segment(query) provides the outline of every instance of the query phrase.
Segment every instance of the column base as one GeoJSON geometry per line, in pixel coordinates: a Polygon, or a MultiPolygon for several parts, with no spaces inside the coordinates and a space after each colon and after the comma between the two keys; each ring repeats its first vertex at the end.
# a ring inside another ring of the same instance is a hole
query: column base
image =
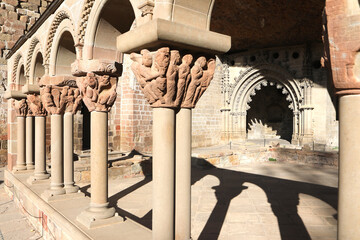
{"type": "Polygon", "coordinates": [[[27,164],[26,167],[27,170],[34,170],[35,169],[35,165],[33,164],[27,164]]]}
{"type": "Polygon", "coordinates": [[[29,173],[33,171],[31,170],[27,170],[25,166],[25,168],[19,167],[21,168],[15,167],[14,167],[12,171],[13,174],[20,174],[29,173]]]}
{"type": "Polygon", "coordinates": [[[33,177],[35,181],[36,180],[43,180],[48,179],[50,178],[50,174],[45,172],[46,173],[35,173],[33,177]]]}
{"type": "Polygon", "coordinates": [[[102,207],[90,207],[85,210],[79,215],[77,216],[76,220],[82,224],[89,229],[106,225],[115,224],[120,222],[124,222],[124,218],[119,216],[115,212],[115,208],[111,207],[112,208],[102,207]]]}
{"type": "MultiPolygon", "coordinates": [[[[43,194],[42,192],[41,196],[45,201],[49,202],[65,200],[77,198],[85,197],[85,194],[81,192],[71,193],[67,194],[55,195],[52,194],[50,189],[48,190],[46,190],[43,194]]],[[[64,191],[65,193],[65,190],[64,191]]]]}
{"type": "Polygon", "coordinates": [[[47,190],[41,194],[41,197],[47,201],[51,201],[55,199],[55,200],[58,199],[57,196],[62,195],[64,195],[66,192],[64,188],[62,187],[51,187],[51,188],[47,190]]]}
{"type": "Polygon", "coordinates": [[[36,184],[42,184],[49,183],[49,179],[50,175],[48,174],[47,178],[45,178],[39,179],[34,176],[30,176],[27,180],[27,183],[31,185],[36,184]]]}
{"type": "Polygon", "coordinates": [[[79,187],[73,184],[68,184],[70,185],[65,185],[64,189],[65,189],[66,194],[78,193],[77,192],[79,191],[79,187]]]}

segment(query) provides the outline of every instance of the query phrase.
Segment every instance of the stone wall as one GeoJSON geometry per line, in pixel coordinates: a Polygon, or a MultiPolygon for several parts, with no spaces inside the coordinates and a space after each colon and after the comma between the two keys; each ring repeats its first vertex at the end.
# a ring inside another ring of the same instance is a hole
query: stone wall
{"type": "Polygon", "coordinates": [[[2,97],[6,89],[7,77],[7,68],[6,55],[20,37],[31,28],[31,27],[53,0],[1,0],[0,3],[0,166],[5,165],[7,153],[7,105],[6,100],[2,97]]]}

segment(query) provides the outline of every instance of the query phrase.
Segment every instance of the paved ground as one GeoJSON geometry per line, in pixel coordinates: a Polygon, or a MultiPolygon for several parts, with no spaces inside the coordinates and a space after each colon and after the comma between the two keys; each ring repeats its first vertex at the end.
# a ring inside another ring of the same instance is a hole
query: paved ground
{"type": "MultiPolygon", "coordinates": [[[[264,164],[253,164],[223,169],[216,168],[202,169],[193,169],[192,190],[192,238],[205,240],[218,239],[265,239],[269,240],[284,239],[290,240],[305,239],[318,239],[329,240],[336,239],[337,209],[337,169],[330,167],[315,167],[292,164],[262,163],[264,164]]],[[[110,189],[110,200],[113,204],[117,202],[118,212],[151,229],[151,194],[152,188],[151,179],[143,178],[118,180],[112,182],[110,189]]]]}
{"type": "Polygon", "coordinates": [[[0,170],[0,240],[28,240],[43,239],[40,234],[33,229],[30,224],[25,217],[15,205],[14,203],[6,193],[4,189],[3,167],[0,170]]]}
{"type": "MultiPolygon", "coordinates": [[[[318,239],[329,240],[336,239],[337,208],[337,169],[330,167],[315,167],[292,164],[266,163],[257,163],[222,169],[209,166],[204,169],[193,168],[192,175],[192,238],[205,240],[218,239],[245,240],[258,239],[277,240],[318,239]]],[[[148,228],[151,229],[152,183],[150,178],[125,179],[111,180],[109,189],[110,201],[113,206],[117,204],[116,208],[118,212],[148,228]]],[[[5,195],[4,190],[0,189],[0,229],[5,239],[35,239],[41,235],[33,232],[24,218],[5,195]]],[[[82,184],[82,191],[87,192],[92,190],[86,184],[82,184]]],[[[135,235],[133,239],[137,240],[135,235]]]]}

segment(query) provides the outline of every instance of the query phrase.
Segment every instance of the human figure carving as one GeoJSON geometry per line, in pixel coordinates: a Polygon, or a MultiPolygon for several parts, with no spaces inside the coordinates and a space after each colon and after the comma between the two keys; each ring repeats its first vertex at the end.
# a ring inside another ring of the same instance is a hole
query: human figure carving
{"type": "Polygon", "coordinates": [[[199,86],[201,82],[201,78],[203,75],[204,68],[206,64],[206,58],[204,57],[199,57],[195,62],[193,67],[192,67],[190,72],[191,76],[191,80],[188,87],[186,92],[185,99],[183,102],[182,107],[193,107],[193,101],[197,87],[199,86]]]}
{"type": "Polygon", "coordinates": [[[203,75],[200,80],[200,85],[197,87],[194,98],[192,103],[194,107],[195,106],[197,102],[208,87],[209,86],[214,74],[216,65],[216,61],[213,59],[209,59],[207,63],[207,71],[206,69],[203,73],[203,75]]]}
{"type": "Polygon", "coordinates": [[[179,51],[173,49],[170,53],[170,62],[166,75],[166,94],[165,96],[166,104],[172,104],[176,95],[176,87],[178,72],[179,68],[178,65],[180,60],[180,56],[179,51]]]}
{"type": "Polygon", "coordinates": [[[181,103],[184,97],[185,88],[186,88],[189,82],[191,77],[190,72],[190,64],[192,63],[193,59],[192,55],[188,54],[182,58],[182,64],[179,66],[178,73],[177,93],[176,98],[174,105],[177,106],[181,103]]]}
{"type": "Polygon", "coordinates": [[[157,77],[155,81],[152,81],[152,89],[157,97],[160,99],[161,104],[165,104],[165,100],[164,97],[166,89],[166,71],[168,67],[170,59],[170,49],[167,47],[163,47],[165,48],[161,48],[156,52],[155,56],[154,67],[157,72],[159,72],[159,76],[157,77]]]}
{"type": "Polygon", "coordinates": [[[17,116],[20,116],[25,117],[27,113],[28,107],[25,99],[20,99],[22,100],[14,100],[13,105],[13,106],[15,109],[17,116]]]}
{"type": "Polygon", "coordinates": [[[27,102],[29,106],[29,110],[30,108],[32,112],[35,116],[46,116],[46,111],[40,99],[40,96],[38,96],[34,94],[31,94],[27,95],[27,102]]]}
{"type": "Polygon", "coordinates": [[[146,98],[150,104],[154,103],[155,102],[159,99],[154,93],[151,87],[151,81],[159,76],[159,73],[155,72],[151,69],[152,63],[152,57],[149,51],[145,49],[141,51],[142,59],[141,63],[138,62],[135,54],[131,54],[130,57],[134,62],[132,63],[131,68],[139,82],[141,88],[146,98]]]}

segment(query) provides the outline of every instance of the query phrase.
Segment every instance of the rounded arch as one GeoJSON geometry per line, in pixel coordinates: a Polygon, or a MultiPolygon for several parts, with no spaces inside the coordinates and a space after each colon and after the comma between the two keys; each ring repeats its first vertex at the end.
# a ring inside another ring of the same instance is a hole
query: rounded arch
{"type": "MultiPolygon", "coordinates": [[[[59,69],[58,63],[59,64],[58,57],[59,59],[59,54],[61,49],[69,52],[66,57],[69,60],[62,62],[62,64],[66,63],[68,69],[65,74],[71,74],[70,67],[72,62],[74,62],[76,58],[76,52],[75,48],[76,38],[74,34],[74,30],[73,25],[70,19],[64,19],[58,26],[53,38],[53,42],[50,51],[50,57],[48,61],[49,65],[49,75],[60,74],[56,71],[59,69]]],[[[60,71],[61,75],[65,73],[64,71],[60,71]]]]}
{"type": "Polygon", "coordinates": [[[140,0],[87,0],[84,4],[84,9],[82,15],[82,20],[80,21],[79,32],[79,42],[83,43],[84,47],[83,56],[84,59],[92,59],[97,57],[94,50],[97,46],[101,48],[101,41],[97,41],[97,36],[106,36],[112,31],[113,38],[108,36],[107,40],[114,41],[114,44],[107,42],[108,45],[112,45],[113,50],[116,50],[116,36],[128,31],[129,31],[136,17],[142,13],[136,8],[140,4],[140,0]],[[106,11],[115,11],[117,14],[103,13],[106,11]],[[98,29],[107,30],[109,32],[100,33],[100,35],[98,29]],[[91,6],[91,10],[85,11],[85,8],[91,6]],[[105,15],[107,19],[104,18],[105,15]]]}
{"type": "Polygon", "coordinates": [[[12,71],[12,76],[11,83],[13,84],[17,84],[17,76],[19,64],[22,59],[22,55],[20,54],[18,54],[14,59],[14,61],[12,71]]]}
{"type": "Polygon", "coordinates": [[[43,65],[44,63],[44,55],[42,50],[41,43],[37,37],[34,37],[31,41],[29,48],[29,49],[26,62],[26,72],[28,77],[29,75],[29,81],[30,85],[35,83],[35,78],[40,77],[42,77],[45,73],[45,69],[43,65]]]}
{"type": "Polygon", "coordinates": [[[16,89],[20,91],[22,86],[26,84],[25,66],[24,62],[23,61],[22,59],[19,63],[19,65],[17,69],[16,80],[16,84],[18,89],[16,89]]]}
{"type": "Polygon", "coordinates": [[[62,10],[57,13],[52,22],[49,32],[46,44],[45,58],[45,62],[48,63],[49,63],[51,52],[52,52],[54,39],[56,39],[55,36],[60,25],[65,19],[69,20],[70,24],[70,31],[75,37],[75,31],[74,26],[70,17],[70,15],[67,11],[63,10],[62,10]]]}
{"type": "Polygon", "coordinates": [[[31,64],[33,56],[33,54],[36,46],[37,47],[40,43],[40,42],[37,37],[35,37],[31,40],[27,56],[26,63],[26,72],[30,75],[31,68],[31,64]]]}
{"type": "Polygon", "coordinates": [[[291,101],[293,104],[294,111],[298,111],[300,104],[302,101],[303,97],[300,85],[297,80],[296,80],[284,69],[279,66],[270,64],[260,64],[250,68],[239,76],[236,80],[234,91],[231,94],[230,107],[232,112],[245,112],[249,99],[256,89],[266,82],[273,83],[284,88],[283,92],[291,97],[291,101]]]}

